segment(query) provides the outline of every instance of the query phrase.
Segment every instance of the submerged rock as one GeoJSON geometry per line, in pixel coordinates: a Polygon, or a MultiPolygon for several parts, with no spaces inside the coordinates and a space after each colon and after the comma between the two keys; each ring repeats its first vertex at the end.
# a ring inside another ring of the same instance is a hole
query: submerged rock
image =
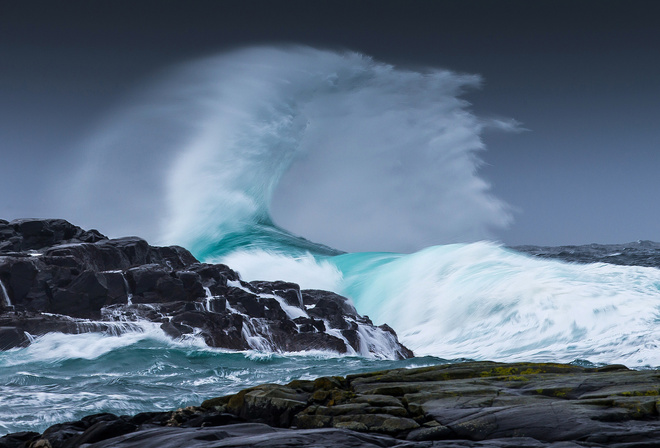
{"type": "Polygon", "coordinates": [[[659,398],[660,380],[657,371],[633,371],[621,366],[590,368],[559,364],[470,362],[413,369],[401,369],[337,377],[319,378],[313,381],[295,380],[286,385],[267,384],[250,388],[233,395],[206,400],[198,407],[190,407],[169,412],[142,413],[132,417],[100,414],[53,426],[42,433],[16,433],[0,438],[0,448],[50,448],[213,447],[445,447],[617,447],[656,447],[660,438],[659,398]]]}
{"type": "Polygon", "coordinates": [[[388,326],[375,327],[367,317],[360,316],[348,299],[329,292],[313,290],[301,291],[297,284],[285,282],[242,282],[236,272],[224,265],[199,263],[190,252],[178,246],[156,247],[137,237],[109,239],[95,230],[85,231],[63,220],[32,220],[0,221],[0,350],[28,345],[33,337],[52,332],[72,333],[95,332],[117,333],[140,330],[140,322],[157,323],[170,338],[201,337],[210,346],[238,350],[253,349],[278,352],[322,350],[392,359],[411,358],[413,353],[399,343],[395,333],[388,326]]]}

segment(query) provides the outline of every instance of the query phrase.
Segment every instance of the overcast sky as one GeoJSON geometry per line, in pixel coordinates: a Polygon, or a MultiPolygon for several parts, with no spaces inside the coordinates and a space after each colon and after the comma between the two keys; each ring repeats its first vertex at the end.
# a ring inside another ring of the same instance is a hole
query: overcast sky
{"type": "Polygon", "coordinates": [[[483,87],[465,96],[478,116],[513,118],[528,130],[521,133],[488,133],[483,136],[487,146],[481,175],[492,184],[492,193],[515,208],[513,224],[494,235],[506,244],[570,244],[623,242],[641,239],[660,240],[660,212],[656,198],[660,188],[660,26],[651,1],[525,1],[384,1],[272,1],[139,1],[97,1],[35,2],[23,0],[0,0],[0,189],[0,217],[7,219],[51,213],[43,193],[54,183],[66,181],[74,149],[130,92],[173,65],[251,44],[290,43],[358,51],[401,67],[433,66],[483,76],[483,87]]]}

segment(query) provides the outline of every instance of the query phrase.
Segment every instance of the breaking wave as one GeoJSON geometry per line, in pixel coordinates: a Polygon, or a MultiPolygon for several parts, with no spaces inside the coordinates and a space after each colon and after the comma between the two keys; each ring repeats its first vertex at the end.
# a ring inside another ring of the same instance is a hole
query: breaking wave
{"type": "Polygon", "coordinates": [[[188,246],[201,260],[226,262],[248,280],[291,280],[306,288],[328,289],[352,297],[359,311],[379,323],[388,322],[415,354],[497,360],[512,360],[618,362],[633,366],[660,365],[657,347],[660,310],[660,270],[654,267],[616,266],[602,263],[574,264],[531,257],[489,242],[448,244],[492,238],[492,231],[510,224],[510,208],[490,193],[488,184],[479,175],[482,131],[489,127],[515,131],[516,122],[485,120],[474,115],[461,95],[480,84],[480,77],[436,69],[414,70],[398,68],[357,53],[324,51],[305,47],[259,48],[241,50],[193,63],[166,75],[135,107],[90,141],[87,160],[76,183],[83,203],[87,194],[96,203],[103,198],[110,216],[133,190],[131,232],[149,236],[159,228],[160,241],[188,246]],[[125,162],[137,153],[128,171],[125,162]]]}

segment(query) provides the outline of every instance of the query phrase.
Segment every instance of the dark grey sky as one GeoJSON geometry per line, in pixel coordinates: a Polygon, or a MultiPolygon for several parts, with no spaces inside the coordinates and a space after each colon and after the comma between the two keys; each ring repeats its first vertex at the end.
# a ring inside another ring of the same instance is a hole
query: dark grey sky
{"type": "Polygon", "coordinates": [[[514,118],[530,131],[516,134],[487,134],[482,175],[492,183],[494,194],[517,209],[513,225],[496,235],[507,244],[557,244],[622,242],[640,239],[660,240],[660,212],[655,199],[660,190],[660,33],[654,1],[470,0],[442,1],[274,1],[270,0],[208,1],[95,1],[35,2],[23,0],[0,0],[0,186],[3,190],[0,215],[5,218],[40,215],[47,209],[42,192],[45,184],[63,181],[74,146],[127,94],[149,78],[175,64],[243,45],[288,42],[363,52],[380,60],[404,66],[435,66],[484,76],[484,88],[467,96],[477,115],[514,118]]]}

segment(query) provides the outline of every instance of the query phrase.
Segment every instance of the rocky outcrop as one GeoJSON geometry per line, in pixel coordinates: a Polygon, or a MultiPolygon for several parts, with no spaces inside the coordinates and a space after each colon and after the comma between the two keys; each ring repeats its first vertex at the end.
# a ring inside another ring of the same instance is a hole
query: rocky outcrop
{"type": "Polygon", "coordinates": [[[73,243],[93,243],[107,238],[96,230],[86,231],[62,219],[20,219],[9,222],[5,220],[0,220],[0,253],[35,251],[58,244],[73,243]]]}
{"type": "Polygon", "coordinates": [[[177,246],[155,247],[136,237],[109,239],[95,230],[85,231],[63,220],[33,220],[0,221],[0,350],[28,345],[34,337],[55,331],[66,333],[101,332],[115,334],[127,331],[140,331],[142,322],[156,323],[172,338],[202,337],[209,346],[240,350],[256,349],[279,352],[324,350],[394,359],[411,357],[412,353],[399,343],[393,330],[386,326],[377,327],[365,316],[360,316],[347,298],[326,291],[302,290],[296,284],[284,282],[243,282],[235,272],[225,265],[200,263],[185,249],[177,246]]]}
{"type": "Polygon", "coordinates": [[[657,371],[632,371],[623,366],[588,368],[559,364],[469,362],[412,369],[401,369],[305,381],[297,380],[285,385],[266,384],[244,390],[234,395],[209,399],[198,406],[168,412],[139,414],[133,417],[102,414],[51,427],[42,434],[18,433],[0,438],[0,448],[75,448],[83,445],[90,448],[167,447],[303,447],[563,447],[656,447],[660,438],[660,380],[657,371]]]}

